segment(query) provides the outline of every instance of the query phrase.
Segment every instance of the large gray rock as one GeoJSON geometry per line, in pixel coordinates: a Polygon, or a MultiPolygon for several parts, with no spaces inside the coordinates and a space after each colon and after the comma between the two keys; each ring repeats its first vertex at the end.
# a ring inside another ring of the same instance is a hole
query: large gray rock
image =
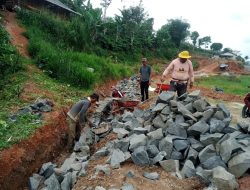
{"type": "Polygon", "coordinates": [[[124,137],[129,134],[129,131],[128,131],[123,128],[115,128],[114,127],[113,132],[117,134],[118,139],[120,139],[124,137]]]}
{"type": "Polygon", "coordinates": [[[237,152],[236,151],[241,149],[241,147],[237,142],[235,139],[230,138],[226,140],[220,143],[222,144],[219,145],[219,149],[220,155],[222,159],[225,163],[227,163],[229,159],[230,159],[233,152],[237,152]]]}
{"type": "Polygon", "coordinates": [[[223,103],[220,103],[216,106],[221,110],[222,110],[225,116],[226,117],[230,117],[230,112],[229,111],[223,103]]]}
{"type": "Polygon", "coordinates": [[[39,186],[42,182],[44,179],[44,177],[40,175],[36,174],[33,174],[33,176],[29,178],[29,189],[32,190],[37,190],[39,186]]]}
{"type": "Polygon", "coordinates": [[[228,165],[228,171],[237,177],[239,177],[243,175],[250,167],[250,152],[246,152],[239,154],[229,160],[228,165]]]}
{"type": "Polygon", "coordinates": [[[152,144],[154,145],[148,145],[146,149],[149,157],[152,158],[154,158],[159,152],[158,147],[157,149],[156,145],[152,144]]]}
{"type": "Polygon", "coordinates": [[[120,167],[120,163],[124,162],[125,160],[125,155],[120,149],[117,149],[113,150],[113,151],[110,158],[110,164],[112,168],[118,168],[120,167]]]}
{"type": "Polygon", "coordinates": [[[143,146],[139,146],[141,147],[136,148],[132,154],[131,153],[131,157],[134,163],[137,165],[143,166],[151,164],[150,163],[150,162],[146,149],[147,148],[143,146]]]}
{"type": "Polygon", "coordinates": [[[161,166],[165,171],[170,172],[178,172],[179,170],[179,160],[175,160],[169,159],[171,160],[163,160],[159,162],[161,166]]]}
{"type": "Polygon", "coordinates": [[[206,146],[202,151],[200,151],[198,156],[201,163],[205,162],[205,161],[214,156],[216,156],[216,151],[214,145],[210,145],[206,146]]]}
{"type": "Polygon", "coordinates": [[[216,133],[212,134],[205,134],[200,136],[200,142],[204,145],[206,146],[210,144],[214,144],[215,145],[221,138],[224,134],[219,133],[216,133]]]}
{"type": "Polygon", "coordinates": [[[127,152],[128,150],[129,145],[130,141],[129,138],[124,138],[126,139],[116,140],[114,142],[114,148],[116,148],[122,150],[123,152],[127,152]]]}
{"type": "Polygon", "coordinates": [[[200,99],[199,99],[193,102],[193,106],[196,110],[200,112],[204,112],[208,104],[206,100],[202,98],[200,99]]]}
{"type": "Polygon", "coordinates": [[[194,136],[200,136],[198,135],[206,133],[209,129],[209,125],[204,121],[200,121],[196,123],[190,127],[189,126],[188,133],[189,135],[194,136]]]}
{"type": "Polygon", "coordinates": [[[169,126],[166,130],[169,134],[174,135],[185,138],[187,138],[187,133],[185,129],[181,126],[176,124],[173,124],[169,126]]]}
{"type": "Polygon", "coordinates": [[[179,102],[177,104],[178,108],[178,112],[182,113],[182,115],[186,118],[194,120],[192,121],[197,121],[197,120],[189,110],[183,105],[179,102]]]}
{"type": "Polygon", "coordinates": [[[201,142],[193,138],[188,138],[188,139],[190,142],[192,148],[199,152],[200,151],[204,148],[204,145],[200,143],[201,142]]]}
{"type": "Polygon", "coordinates": [[[183,167],[181,171],[181,175],[185,178],[186,176],[187,178],[195,176],[196,172],[193,162],[189,160],[186,160],[183,167]]]}
{"type": "Polygon", "coordinates": [[[225,168],[219,166],[213,169],[212,179],[213,185],[214,183],[218,190],[235,190],[239,188],[239,186],[235,177],[235,176],[225,170],[225,168]]]}
{"type": "Polygon", "coordinates": [[[161,114],[168,115],[171,113],[171,112],[170,108],[167,104],[161,112],[161,114]]]}
{"type": "Polygon", "coordinates": [[[156,101],[163,103],[167,103],[174,98],[175,94],[175,92],[169,91],[164,91],[158,96],[158,100],[156,101]]]}
{"type": "Polygon", "coordinates": [[[221,133],[224,129],[226,126],[224,122],[220,120],[213,118],[210,120],[210,133],[217,133],[215,132],[221,133]]]}
{"type": "Polygon", "coordinates": [[[44,184],[46,185],[46,189],[49,190],[61,190],[61,188],[56,176],[54,175],[56,174],[52,174],[47,180],[45,180],[44,184]]]}
{"type": "Polygon", "coordinates": [[[188,147],[189,143],[187,140],[180,140],[178,139],[173,141],[175,149],[178,151],[180,151],[184,150],[188,147]]]}
{"type": "Polygon", "coordinates": [[[160,152],[153,158],[152,163],[153,164],[159,163],[158,162],[163,160],[166,155],[166,152],[162,151],[160,152]]]}
{"type": "Polygon", "coordinates": [[[147,133],[148,139],[149,142],[156,141],[154,140],[159,140],[163,138],[163,133],[162,128],[160,128],[151,132],[147,133]]]}
{"type": "Polygon", "coordinates": [[[61,190],[71,190],[72,186],[72,173],[70,172],[68,172],[64,177],[63,181],[61,183],[61,190]]]}
{"type": "Polygon", "coordinates": [[[159,115],[155,117],[153,121],[153,126],[156,128],[162,128],[166,127],[166,125],[163,121],[160,115],[159,115]]]}
{"type": "Polygon", "coordinates": [[[221,160],[220,156],[213,156],[209,158],[201,164],[204,169],[210,170],[218,166],[220,166],[224,168],[226,168],[226,167],[225,163],[221,160]]]}
{"type": "Polygon", "coordinates": [[[166,105],[165,103],[160,103],[156,104],[156,105],[152,110],[152,112],[161,112],[164,108],[166,105]]]}
{"type": "Polygon", "coordinates": [[[172,137],[168,136],[164,138],[160,141],[159,146],[159,150],[161,151],[165,151],[167,155],[166,154],[166,159],[170,159],[173,148],[173,144],[172,137]]]}
{"type": "Polygon", "coordinates": [[[147,137],[143,134],[139,135],[133,135],[133,136],[130,140],[130,144],[129,148],[130,150],[134,150],[136,148],[140,146],[143,146],[147,144],[147,137]]]}
{"type": "Polygon", "coordinates": [[[198,156],[198,152],[194,149],[191,147],[190,146],[187,157],[186,159],[191,161],[195,164],[193,165],[196,165],[197,158],[198,156]]]}
{"type": "Polygon", "coordinates": [[[214,113],[214,109],[211,109],[211,108],[207,110],[202,113],[202,118],[200,119],[206,121],[210,120],[214,113]]]}

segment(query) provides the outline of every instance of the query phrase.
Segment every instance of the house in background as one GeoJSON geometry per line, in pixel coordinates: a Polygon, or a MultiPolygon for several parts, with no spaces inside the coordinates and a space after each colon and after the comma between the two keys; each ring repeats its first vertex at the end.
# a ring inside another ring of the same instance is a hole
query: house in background
{"type": "Polygon", "coordinates": [[[15,5],[26,8],[39,10],[45,8],[50,10],[53,12],[62,16],[69,16],[73,14],[80,15],[81,15],[80,13],[76,12],[68,7],[68,6],[62,3],[61,1],[57,0],[0,0],[0,6],[4,7],[9,10],[11,10],[13,9],[15,5]]]}
{"type": "Polygon", "coordinates": [[[236,60],[237,55],[233,53],[228,52],[226,53],[220,54],[219,56],[220,58],[231,59],[236,60]]]}

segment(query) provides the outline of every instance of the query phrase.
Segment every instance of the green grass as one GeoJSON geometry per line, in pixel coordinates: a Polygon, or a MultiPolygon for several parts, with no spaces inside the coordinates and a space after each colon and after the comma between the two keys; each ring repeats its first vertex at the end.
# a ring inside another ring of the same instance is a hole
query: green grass
{"type": "Polygon", "coordinates": [[[30,114],[26,114],[18,117],[16,122],[13,122],[7,119],[7,115],[5,120],[1,120],[0,118],[0,150],[4,148],[7,148],[25,138],[34,132],[36,128],[38,128],[41,124],[39,119],[38,116],[30,114]]]}
{"type": "Polygon", "coordinates": [[[196,80],[196,81],[199,85],[200,86],[205,86],[211,88],[213,88],[218,87],[223,89],[225,94],[226,93],[233,94],[243,96],[247,94],[250,90],[247,86],[250,85],[250,76],[245,75],[231,76],[218,76],[220,75],[216,76],[204,77],[196,80]]]}

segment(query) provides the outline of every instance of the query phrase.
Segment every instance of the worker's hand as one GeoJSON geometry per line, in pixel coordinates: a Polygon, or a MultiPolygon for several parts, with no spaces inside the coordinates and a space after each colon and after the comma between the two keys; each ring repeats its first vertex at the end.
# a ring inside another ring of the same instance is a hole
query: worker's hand
{"type": "Polygon", "coordinates": [[[160,79],[161,83],[163,83],[165,81],[163,77],[160,79]]]}
{"type": "Polygon", "coordinates": [[[193,82],[190,82],[189,87],[192,88],[193,86],[193,82]]]}

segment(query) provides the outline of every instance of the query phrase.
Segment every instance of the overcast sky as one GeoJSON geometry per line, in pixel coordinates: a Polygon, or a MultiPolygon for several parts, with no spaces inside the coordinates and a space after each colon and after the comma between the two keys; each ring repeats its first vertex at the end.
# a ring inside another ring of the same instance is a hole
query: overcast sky
{"type": "MultiPolygon", "coordinates": [[[[166,24],[168,19],[172,19],[181,18],[187,21],[191,26],[190,31],[197,31],[200,35],[200,37],[209,36],[211,37],[212,42],[218,42],[223,44],[223,48],[227,47],[236,50],[240,51],[243,57],[247,56],[250,57],[250,2],[247,0],[211,0],[207,1],[197,0],[170,0],[172,1],[164,0],[143,0],[143,6],[150,17],[154,18],[154,29],[158,30],[162,25],[166,24]]],[[[139,0],[113,0],[107,11],[107,16],[113,16],[120,13],[119,9],[123,9],[124,5],[127,9],[131,6],[135,6],[139,4],[139,0]]],[[[101,7],[100,4],[101,0],[91,0],[93,7],[101,7]]]]}

